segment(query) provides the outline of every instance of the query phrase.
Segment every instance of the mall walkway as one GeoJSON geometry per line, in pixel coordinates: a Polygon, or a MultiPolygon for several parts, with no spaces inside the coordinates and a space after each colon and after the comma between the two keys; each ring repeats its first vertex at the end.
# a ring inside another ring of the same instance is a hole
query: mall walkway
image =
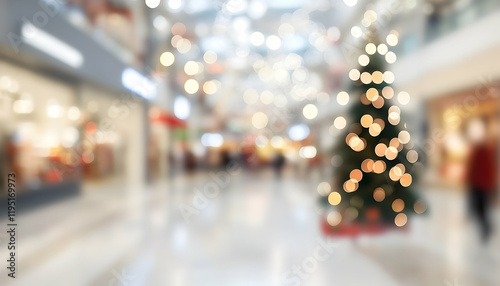
{"type": "MultiPolygon", "coordinates": [[[[406,232],[393,233],[372,239],[361,238],[354,242],[347,239],[328,240],[320,234],[316,186],[322,180],[318,174],[312,174],[307,178],[290,173],[281,180],[276,179],[271,172],[244,172],[215,178],[206,173],[179,176],[141,188],[116,184],[87,187],[80,197],[65,201],[20,215],[18,278],[13,280],[1,275],[0,285],[166,285],[170,286],[185,285],[382,285],[498,285],[500,260],[498,256],[499,236],[495,236],[490,248],[477,246],[477,238],[469,222],[463,219],[463,199],[460,195],[432,190],[426,191],[432,211],[430,215],[412,220],[410,229],[406,232]],[[196,191],[208,186],[212,187],[214,196],[206,201],[198,199],[196,191]],[[293,274],[294,266],[301,266],[301,273],[293,274]],[[184,215],[179,208],[190,211],[191,216],[184,215]]],[[[1,257],[5,257],[5,235],[2,239],[1,257]]]]}

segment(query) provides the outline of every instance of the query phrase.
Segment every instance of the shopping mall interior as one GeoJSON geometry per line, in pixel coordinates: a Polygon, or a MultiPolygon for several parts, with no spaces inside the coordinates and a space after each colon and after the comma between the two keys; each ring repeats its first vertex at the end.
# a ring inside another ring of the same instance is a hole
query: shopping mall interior
{"type": "Polygon", "coordinates": [[[4,0],[0,2],[0,240],[0,285],[105,285],[114,286],[163,285],[171,286],[226,285],[311,285],[500,286],[500,191],[498,184],[500,105],[500,0],[4,0]]]}

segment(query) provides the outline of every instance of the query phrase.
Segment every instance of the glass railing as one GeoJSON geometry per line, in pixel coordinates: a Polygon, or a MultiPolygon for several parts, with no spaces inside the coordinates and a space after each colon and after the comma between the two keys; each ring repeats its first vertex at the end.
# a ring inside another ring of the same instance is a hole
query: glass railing
{"type": "Polygon", "coordinates": [[[91,24],[85,13],[84,8],[77,5],[67,5],[64,10],[64,13],[67,20],[69,22],[75,27],[83,31],[90,36],[97,42],[101,44],[104,48],[111,52],[119,58],[123,62],[132,66],[134,61],[134,56],[132,52],[124,45],[120,41],[116,39],[106,31],[103,27],[99,27],[91,24]]]}
{"type": "Polygon", "coordinates": [[[477,20],[493,12],[500,10],[500,1],[496,0],[472,0],[467,4],[456,8],[444,16],[437,17],[431,15],[427,16],[425,27],[419,26],[418,25],[402,33],[400,37],[400,44],[393,48],[395,53],[400,57],[411,54],[430,43],[454,31],[471,24],[477,20]]]}
{"type": "Polygon", "coordinates": [[[457,8],[446,16],[437,18],[435,17],[429,16],[425,32],[424,44],[431,42],[445,35],[469,24],[481,18],[490,13],[500,9],[500,1],[496,0],[473,0],[467,4],[457,8]]]}

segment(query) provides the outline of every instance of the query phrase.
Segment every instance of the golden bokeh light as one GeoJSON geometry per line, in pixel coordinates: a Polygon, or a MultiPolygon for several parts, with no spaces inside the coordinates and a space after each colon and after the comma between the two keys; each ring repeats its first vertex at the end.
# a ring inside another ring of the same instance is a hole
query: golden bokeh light
{"type": "Polygon", "coordinates": [[[189,94],[195,94],[199,89],[199,84],[196,80],[192,79],[189,79],[185,82],[184,87],[185,91],[189,94]]]}
{"type": "Polygon", "coordinates": [[[374,124],[378,124],[380,127],[382,131],[385,127],[385,123],[384,120],[383,120],[379,118],[378,118],[374,120],[374,124]]]}
{"type": "Polygon", "coordinates": [[[340,130],[345,128],[347,123],[346,119],[344,117],[340,116],[338,117],[334,120],[334,124],[335,128],[336,128],[340,130]]]}
{"type": "Polygon", "coordinates": [[[391,147],[388,147],[385,153],[386,158],[389,160],[393,160],[397,157],[398,153],[398,151],[395,147],[389,146],[391,147]]]}
{"type": "Polygon", "coordinates": [[[397,181],[401,178],[405,171],[405,169],[404,165],[400,164],[399,164],[392,168],[391,169],[389,173],[389,176],[392,181],[397,181]]]}
{"type": "Polygon", "coordinates": [[[392,138],[389,143],[389,146],[394,147],[397,149],[399,147],[400,143],[398,138],[392,138]]]}
{"type": "Polygon", "coordinates": [[[394,212],[399,212],[403,211],[403,210],[405,206],[404,201],[401,199],[395,199],[392,204],[392,208],[394,212]]]}
{"type": "Polygon", "coordinates": [[[378,95],[377,99],[372,102],[372,104],[375,108],[379,109],[383,107],[384,103],[385,102],[383,97],[379,96],[378,95]]]}
{"type": "Polygon", "coordinates": [[[280,37],[276,35],[271,35],[267,37],[266,42],[266,46],[271,50],[277,50],[281,47],[282,43],[280,37]]]}
{"type": "Polygon", "coordinates": [[[379,96],[379,93],[377,89],[373,88],[369,88],[366,93],[366,98],[367,96],[368,100],[372,101],[376,100],[379,96]]]}
{"type": "Polygon", "coordinates": [[[396,166],[394,166],[400,170],[399,176],[401,176],[405,173],[406,169],[404,165],[401,163],[397,164],[396,166]]]}
{"type": "Polygon", "coordinates": [[[411,185],[412,181],[412,176],[408,173],[406,173],[401,177],[400,182],[403,187],[407,187],[411,185]]]}
{"type": "Polygon", "coordinates": [[[373,170],[374,161],[370,159],[366,159],[362,162],[361,167],[362,171],[366,173],[372,172],[373,170]]]}
{"type": "Polygon", "coordinates": [[[342,91],[337,94],[337,102],[341,105],[347,105],[347,104],[349,101],[349,94],[347,92],[343,91],[342,91]]]}
{"type": "Polygon", "coordinates": [[[211,51],[207,51],[203,56],[204,61],[208,64],[213,64],[217,61],[217,57],[218,58],[216,53],[211,51]]]}
{"type": "Polygon", "coordinates": [[[394,74],[390,71],[386,71],[386,73],[385,71],[383,75],[384,77],[384,81],[389,84],[392,84],[393,83],[395,79],[394,74]]]}
{"type": "Polygon", "coordinates": [[[394,90],[389,86],[387,86],[382,89],[382,93],[383,97],[387,99],[391,99],[394,95],[394,90]]]}
{"type": "Polygon", "coordinates": [[[214,80],[210,80],[212,81],[208,81],[203,84],[203,91],[207,94],[211,95],[216,93],[218,89],[218,82],[214,80]]]}
{"type": "Polygon", "coordinates": [[[362,66],[367,66],[369,64],[370,60],[368,56],[366,55],[360,55],[358,59],[358,63],[362,66]]]}
{"type": "Polygon", "coordinates": [[[363,93],[360,97],[360,102],[361,100],[362,104],[366,105],[370,105],[372,102],[366,97],[366,93],[363,93]]]}
{"type": "Polygon", "coordinates": [[[195,75],[199,73],[200,71],[198,63],[194,61],[188,61],[184,66],[184,72],[188,75],[195,75]]]}
{"type": "Polygon", "coordinates": [[[372,43],[368,43],[365,47],[365,50],[367,54],[372,55],[376,53],[377,49],[376,45],[372,43]]]}
{"type": "Polygon", "coordinates": [[[344,191],[348,192],[348,193],[356,191],[358,187],[358,183],[353,180],[350,179],[346,181],[343,186],[344,191]]]}
{"type": "Polygon", "coordinates": [[[175,60],[175,56],[170,52],[165,52],[161,54],[160,58],[160,62],[163,66],[167,67],[172,65],[173,64],[175,60]]]}
{"type": "Polygon", "coordinates": [[[395,63],[397,59],[397,57],[395,53],[391,51],[391,52],[386,53],[385,58],[388,63],[391,64],[395,63]]]}
{"type": "Polygon", "coordinates": [[[266,114],[262,112],[256,112],[252,117],[252,124],[255,128],[260,129],[262,129],[266,127],[268,123],[268,118],[266,114]]]}
{"type": "Polygon", "coordinates": [[[362,142],[360,138],[357,135],[353,137],[349,140],[349,145],[352,147],[354,147],[361,143],[362,142]]]}
{"type": "Polygon", "coordinates": [[[386,165],[384,161],[382,160],[376,160],[373,166],[373,171],[378,174],[379,174],[383,173],[386,169],[386,165]]]}
{"type": "Polygon", "coordinates": [[[383,73],[379,71],[375,71],[374,73],[373,71],[372,77],[372,81],[377,84],[379,84],[383,82],[383,73]]]}
{"type": "Polygon", "coordinates": [[[184,38],[183,37],[179,35],[174,35],[171,40],[171,43],[172,47],[177,48],[177,45],[180,40],[184,38]]]}
{"type": "Polygon", "coordinates": [[[356,69],[352,69],[352,71],[351,69],[349,73],[349,77],[352,81],[356,81],[359,80],[360,76],[360,71],[356,69]]]}
{"type": "Polygon", "coordinates": [[[390,34],[386,37],[386,41],[389,46],[396,46],[398,43],[398,36],[394,33],[390,32],[392,33],[390,34]]]}
{"type": "Polygon", "coordinates": [[[378,202],[382,202],[385,198],[385,193],[384,189],[379,187],[374,190],[373,196],[374,200],[378,202]]]}
{"type": "Polygon", "coordinates": [[[331,205],[335,206],[339,204],[341,201],[341,195],[337,192],[331,192],[328,197],[328,201],[331,205]]]}
{"type": "Polygon", "coordinates": [[[384,156],[386,152],[387,148],[386,144],[380,143],[376,145],[375,150],[376,155],[380,157],[384,156]]]}
{"type": "Polygon", "coordinates": [[[373,117],[370,115],[366,114],[362,116],[360,122],[363,127],[368,128],[370,127],[373,122],[373,117]]]}
{"type": "Polygon", "coordinates": [[[192,45],[190,41],[188,39],[182,38],[177,42],[177,46],[176,47],[179,52],[179,53],[184,54],[188,53],[191,49],[192,45]]]}
{"type": "Polygon", "coordinates": [[[346,144],[350,146],[350,142],[353,137],[357,137],[358,135],[352,132],[350,133],[346,136],[346,144]]]}
{"type": "Polygon", "coordinates": [[[403,105],[407,105],[410,101],[410,96],[408,92],[403,91],[399,93],[397,98],[399,103],[403,105]]]}
{"type": "Polygon", "coordinates": [[[355,181],[356,182],[360,182],[362,180],[363,176],[363,175],[362,171],[358,169],[355,169],[351,171],[350,176],[351,180],[355,181]]]}
{"type": "Polygon", "coordinates": [[[399,227],[400,227],[404,226],[407,222],[407,216],[403,213],[399,213],[395,218],[395,225],[399,227]]]}
{"type": "Polygon", "coordinates": [[[379,44],[377,48],[377,50],[380,55],[385,55],[388,51],[388,49],[387,45],[383,44],[379,44]]]}
{"type": "Polygon", "coordinates": [[[303,114],[306,119],[311,119],[309,120],[316,118],[318,114],[318,108],[313,104],[308,104],[304,106],[303,110],[303,114]]]}
{"type": "Polygon", "coordinates": [[[388,111],[388,118],[390,123],[394,125],[396,125],[392,122],[398,122],[395,124],[399,123],[400,117],[400,111],[399,107],[395,106],[391,106],[388,111]]]}
{"type": "Polygon", "coordinates": [[[375,123],[373,123],[369,128],[369,134],[374,137],[378,136],[382,130],[381,126],[379,124],[375,123]]]}
{"type": "Polygon", "coordinates": [[[368,22],[372,23],[376,21],[377,17],[377,13],[375,11],[371,10],[367,10],[364,14],[364,20],[365,18],[368,22]]]}
{"type": "Polygon", "coordinates": [[[399,119],[400,114],[396,112],[389,112],[389,116],[388,117],[389,119],[393,119],[394,120],[399,119]]]}
{"type": "Polygon", "coordinates": [[[353,69],[349,71],[349,78],[353,81],[357,81],[361,75],[359,71],[360,70],[354,69],[353,69]]]}
{"type": "Polygon", "coordinates": [[[404,130],[402,131],[398,134],[399,143],[400,141],[403,144],[407,144],[410,140],[410,135],[408,131],[404,130]]]}
{"type": "Polygon", "coordinates": [[[342,217],[340,213],[336,211],[333,211],[328,214],[327,219],[328,224],[332,226],[336,226],[339,225],[342,219],[342,217]]]}
{"type": "Polygon", "coordinates": [[[372,81],[372,76],[371,74],[367,72],[363,72],[360,77],[362,83],[365,84],[370,84],[372,81]]]}
{"type": "Polygon", "coordinates": [[[393,114],[393,117],[389,116],[388,120],[390,124],[395,125],[399,124],[400,120],[399,114],[393,114]]]}
{"type": "Polygon", "coordinates": [[[413,163],[415,163],[418,159],[418,153],[414,150],[410,150],[409,152],[408,150],[406,157],[408,161],[408,162],[413,163]]]}
{"type": "Polygon", "coordinates": [[[396,168],[391,168],[391,170],[389,172],[389,178],[393,181],[398,181],[400,177],[400,176],[397,175],[395,169],[396,168]]]}
{"type": "Polygon", "coordinates": [[[351,147],[354,151],[359,152],[365,149],[366,145],[366,140],[363,138],[359,138],[358,136],[359,141],[355,140],[353,141],[356,141],[356,144],[353,144],[351,147]]]}
{"type": "Polygon", "coordinates": [[[250,36],[250,43],[255,46],[260,46],[264,44],[265,40],[265,36],[260,32],[253,32],[250,36]]]}

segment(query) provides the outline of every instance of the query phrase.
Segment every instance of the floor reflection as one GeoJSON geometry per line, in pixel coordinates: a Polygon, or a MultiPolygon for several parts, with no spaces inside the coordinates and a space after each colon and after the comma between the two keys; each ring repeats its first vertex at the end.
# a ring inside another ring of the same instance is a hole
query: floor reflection
{"type": "Polygon", "coordinates": [[[16,280],[0,278],[2,285],[498,285],[500,260],[497,248],[499,237],[495,236],[490,246],[481,246],[463,207],[464,199],[459,193],[448,193],[441,190],[430,190],[425,193],[432,209],[429,215],[413,219],[407,231],[386,234],[378,237],[338,238],[330,240],[320,233],[316,187],[321,174],[315,173],[307,177],[297,175],[290,171],[279,180],[269,171],[245,171],[225,178],[217,192],[214,187],[211,197],[200,198],[204,188],[214,183],[213,173],[178,174],[170,179],[139,188],[122,185],[116,182],[89,188],[76,198],[23,214],[19,218],[22,229],[19,236],[19,258],[22,262],[16,280]]]}

